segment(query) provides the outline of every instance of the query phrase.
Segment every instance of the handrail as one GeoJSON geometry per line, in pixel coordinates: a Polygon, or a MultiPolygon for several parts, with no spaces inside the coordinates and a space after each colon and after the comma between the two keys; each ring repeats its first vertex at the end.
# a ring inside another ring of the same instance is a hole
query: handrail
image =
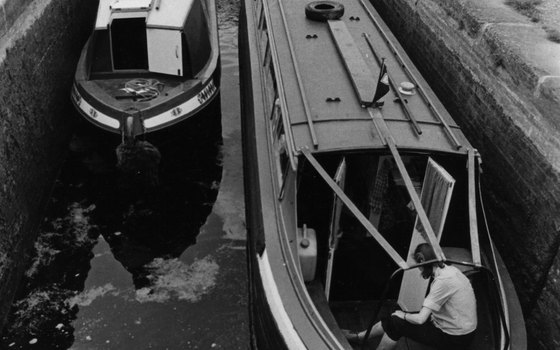
{"type": "Polygon", "coordinates": [[[265,17],[269,46],[271,54],[271,58],[277,85],[278,95],[280,102],[283,126],[287,137],[290,142],[286,142],[289,151],[288,154],[291,166],[295,172],[297,169],[297,163],[295,157],[295,143],[292,131],[288,108],[287,106],[284,87],[281,74],[278,63],[279,61],[278,53],[276,47],[273,28],[271,25],[271,18],[267,2],[263,1],[262,4],[262,10],[265,17]]]}
{"type": "Polygon", "coordinates": [[[294,68],[295,72],[296,79],[300,90],[302,101],[304,108],[309,130],[314,148],[318,148],[318,142],[311,115],[311,112],[308,104],[304,86],[303,85],[302,79],[292,42],[290,33],[288,29],[288,25],[283,7],[282,0],[278,0],[278,4],[280,9],[280,12],[284,26],[288,43],[290,54],[294,68]]]}
{"type": "Polygon", "coordinates": [[[433,105],[433,103],[431,100],[423,90],[423,89],[417,82],[415,77],[412,73],[410,69],[405,62],[394,45],[377,20],[365,3],[364,0],[360,0],[361,4],[376,27],[383,37],[386,43],[390,48],[392,52],[411,81],[417,88],[420,94],[424,99],[436,117],[441,123],[446,131],[448,135],[452,140],[456,147],[458,149],[462,147],[461,143],[458,141],[456,137],[447,123],[433,105]]]}
{"type": "MultiPolygon", "coordinates": [[[[404,270],[401,266],[392,273],[384,289],[375,312],[374,316],[371,321],[366,330],[366,333],[361,345],[362,350],[366,350],[367,341],[371,332],[373,327],[379,318],[379,316],[383,303],[386,299],[392,283],[397,275],[406,271],[410,270],[438,262],[441,262],[436,259],[427,261],[410,266],[404,270]]],[[[496,285],[496,280],[491,270],[485,266],[481,265],[476,265],[472,263],[449,259],[444,261],[444,263],[448,263],[472,267],[477,270],[484,271],[496,285]]],[[[496,303],[499,305],[498,310],[502,327],[504,332],[505,340],[503,350],[507,350],[509,346],[510,338],[508,329],[506,323],[505,315],[503,307],[501,303],[496,303]]]]}
{"type": "MultiPolygon", "coordinates": [[[[396,94],[400,102],[402,108],[409,121],[411,121],[414,127],[415,132],[419,135],[421,135],[422,131],[419,125],[417,120],[412,113],[409,108],[405,98],[402,95],[399,89],[395,85],[394,81],[391,76],[388,69],[386,73],[391,87],[396,94]]],[[[378,64],[382,65],[382,60],[374,49],[369,36],[367,33],[362,33],[370,49],[378,64]]]]}

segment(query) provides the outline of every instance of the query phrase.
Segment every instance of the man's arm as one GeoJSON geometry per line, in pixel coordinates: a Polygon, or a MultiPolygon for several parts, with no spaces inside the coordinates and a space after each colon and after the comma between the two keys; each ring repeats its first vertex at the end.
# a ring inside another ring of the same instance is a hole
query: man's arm
{"type": "Polygon", "coordinates": [[[422,307],[422,308],[419,313],[406,313],[402,311],[398,310],[393,313],[392,315],[394,315],[412,324],[415,324],[420,325],[425,323],[428,319],[432,312],[432,310],[426,307],[422,307]]]}

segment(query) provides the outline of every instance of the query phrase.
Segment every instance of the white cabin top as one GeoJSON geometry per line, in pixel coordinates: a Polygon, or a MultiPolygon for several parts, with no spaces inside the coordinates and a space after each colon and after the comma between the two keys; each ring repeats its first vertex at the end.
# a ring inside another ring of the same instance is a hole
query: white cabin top
{"type": "Polygon", "coordinates": [[[95,30],[103,29],[107,29],[111,22],[115,18],[131,18],[146,17],[146,27],[151,28],[159,28],[182,29],[192,5],[195,0],[100,0],[97,15],[95,30]]]}

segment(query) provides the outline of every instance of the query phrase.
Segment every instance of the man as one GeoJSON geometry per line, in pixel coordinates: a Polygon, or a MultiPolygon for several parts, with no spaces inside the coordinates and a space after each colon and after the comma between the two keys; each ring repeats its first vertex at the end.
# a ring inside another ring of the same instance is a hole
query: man
{"type": "MultiPolygon", "coordinates": [[[[408,313],[398,310],[388,317],[375,324],[369,337],[383,336],[377,350],[393,349],[402,336],[412,339],[420,343],[440,349],[464,349],[468,347],[473,338],[477,324],[476,301],[473,289],[468,279],[460,270],[453,266],[448,266],[441,262],[435,262],[420,268],[424,279],[434,278],[429,293],[424,300],[421,310],[417,313],[408,313]]],[[[415,249],[414,258],[417,263],[437,259],[430,244],[422,243],[415,249]]],[[[350,341],[358,341],[365,336],[366,330],[357,334],[347,336],[350,341]]]]}

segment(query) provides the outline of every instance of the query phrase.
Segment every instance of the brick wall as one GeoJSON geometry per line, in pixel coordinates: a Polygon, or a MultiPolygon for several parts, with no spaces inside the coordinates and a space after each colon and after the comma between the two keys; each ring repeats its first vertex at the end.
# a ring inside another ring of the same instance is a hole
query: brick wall
{"type": "Polygon", "coordinates": [[[534,44],[550,45],[541,29],[507,7],[498,8],[485,1],[427,0],[372,0],[372,2],[469,139],[480,151],[484,160],[486,199],[493,236],[509,269],[521,300],[527,324],[531,349],[551,349],[560,346],[560,283],[560,258],[558,252],[560,241],[560,119],[560,74],[530,56],[534,44]]]}
{"type": "Polygon", "coordinates": [[[82,47],[92,27],[97,2],[88,0],[39,0],[19,9],[21,16],[13,21],[8,34],[0,38],[0,327],[3,324],[26,263],[25,253],[33,244],[45,204],[64,156],[74,114],[69,101],[69,93],[74,70],[82,47]]]}

